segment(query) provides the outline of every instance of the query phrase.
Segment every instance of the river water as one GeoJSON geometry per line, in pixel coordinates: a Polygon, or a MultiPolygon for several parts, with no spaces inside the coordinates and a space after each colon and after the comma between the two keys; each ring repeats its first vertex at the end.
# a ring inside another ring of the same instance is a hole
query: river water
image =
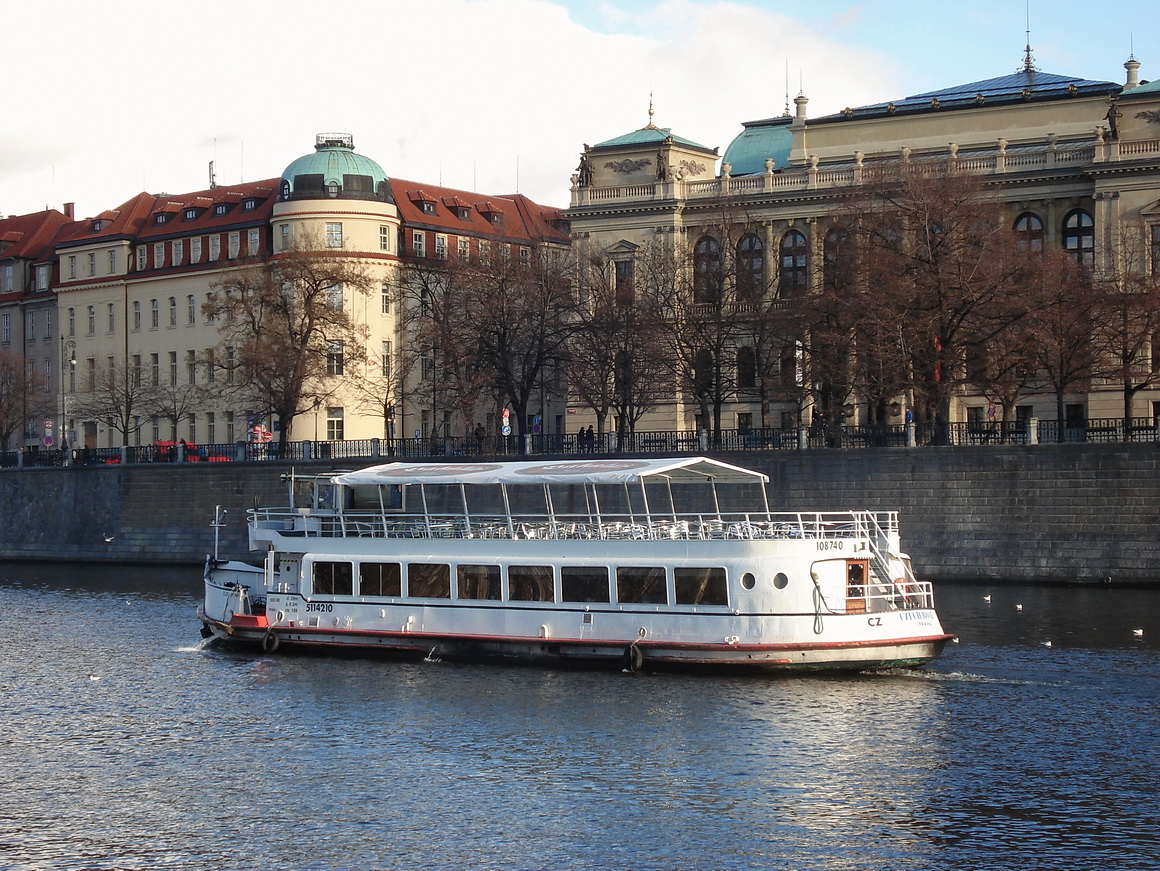
{"type": "Polygon", "coordinates": [[[202,647],[194,614],[200,580],[198,570],[0,564],[0,869],[876,869],[1139,869],[1160,866],[1160,590],[947,586],[936,589],[943,622],[962,639],[924,670],[873,676],[738,679],[231,654],[202,647]]]}

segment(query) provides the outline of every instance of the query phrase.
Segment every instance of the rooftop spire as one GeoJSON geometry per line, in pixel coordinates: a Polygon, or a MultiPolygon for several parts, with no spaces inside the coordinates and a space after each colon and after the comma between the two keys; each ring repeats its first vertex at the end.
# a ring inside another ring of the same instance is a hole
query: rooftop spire
{"type": "Polygon", "coordinates": [[[653,120],[654,113],[653,104],[653,94],[650,89],[648,116],[648,123],[644,129],[657,129],[653,120]]]}
{"type": "Polygon", "coordinates": [[[1030,43],[1030,0],[1025,0],[1026,4],[1026,41],[1024,59],[1023,64],[1020,71],[1026,73],[1037,71],[1034,60],[1030,43]]]}

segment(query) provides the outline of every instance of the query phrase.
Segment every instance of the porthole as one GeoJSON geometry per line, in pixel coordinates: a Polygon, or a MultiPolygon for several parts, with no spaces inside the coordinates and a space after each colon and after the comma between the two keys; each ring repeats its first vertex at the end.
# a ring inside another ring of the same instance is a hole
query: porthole
{"type": "Polygon", "coordinates": [[[751,590],[754,588],[756,582],[753,574],[746,572],[741,579],[741,584],[744,589],[751,590]]]}
{"type": "Polygon", "coordinates": [[[784,589],[788,584],[788,578],[786,574],[779,572],[774,576],[773,583],[776,589],[784,589]]]}

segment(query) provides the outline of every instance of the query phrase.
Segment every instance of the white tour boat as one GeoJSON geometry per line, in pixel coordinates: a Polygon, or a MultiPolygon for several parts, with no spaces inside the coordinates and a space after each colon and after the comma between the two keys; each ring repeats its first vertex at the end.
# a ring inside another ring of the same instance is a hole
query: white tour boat
{"type": "Polygon", "coordinates": [[[340,650],[443,659],[598,665],[637,669],[804,670],[857,670],[922,665],[938,655],[948,639],[935,612],[931,584],[917,580],[900,545],[896,511],[770,512],[763,474],[704,457],[535,462],[391,463],[314,479],[290,475],[291,505],[249,511],[249,545],[266,554],[262,565],[207,558],[204,603],[198,608],[204,634],[267,651],[340,650]]]}

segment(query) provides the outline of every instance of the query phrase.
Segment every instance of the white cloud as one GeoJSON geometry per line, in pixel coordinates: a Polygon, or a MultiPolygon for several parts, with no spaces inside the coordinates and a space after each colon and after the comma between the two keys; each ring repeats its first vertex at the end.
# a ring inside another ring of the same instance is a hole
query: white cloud
{"type": "Polygon", "coordinates": [[[877,53],[849,48],[779,13],[740,4],[671,0],[606,9],[602,25],[618,32],[597,32],[572,19],[564,5],[546,0],[428,0],[419,4],[349,0],[337,7],[253,4],[207,0],[188,8],[135,0],[109,0],[105,4],[58,0],[51,4],[19,4],[5,10],[5,31],[26,35],[5,45],[9,69],[32,70],[36,98],[10,100],[0,141],[0,212],[10,215],[75,200],[80,217],[114,207],[143,189],[175,193],[205,188],[211,159],[220,184],[276,176],[292,160],[311,149],[317,131],[350,132],[359,151],[375,159],[393,176],[498,194],[519,190],[542,203],[568,205],[568,180],[584,142],[592,143],[645,126],[650,91],[654,92],[657,124],[722,152],[745,121],[782,113],[787,65],[794,94],[801,70],[813,115],[896,96],[890,65],[877,53]]]}

